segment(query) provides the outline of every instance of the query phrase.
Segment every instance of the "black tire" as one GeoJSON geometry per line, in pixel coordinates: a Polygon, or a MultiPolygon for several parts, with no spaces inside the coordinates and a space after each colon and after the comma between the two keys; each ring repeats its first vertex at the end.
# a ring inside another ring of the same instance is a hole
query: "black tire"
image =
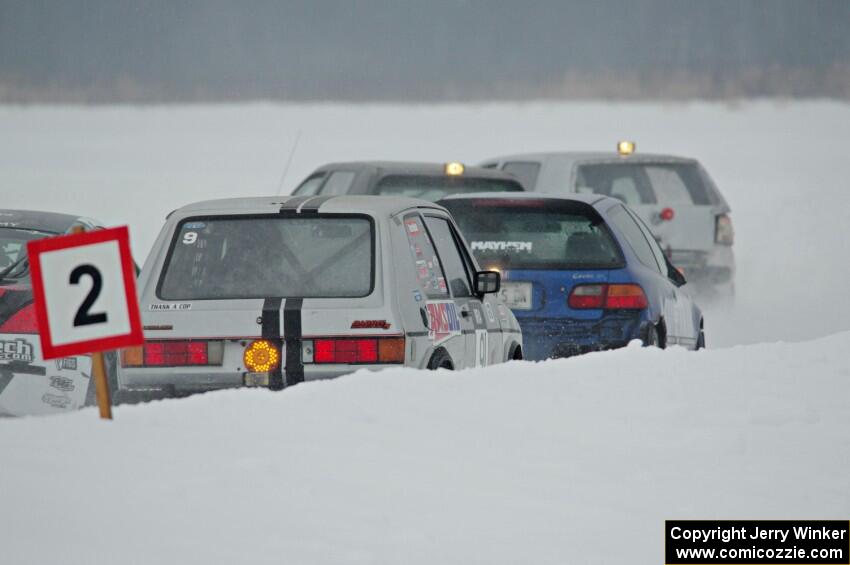
{"type": "Polygon", "coordinates": [[[696,350],[705,349],[706,347],[704,328],[703,322],[701,320],[700,325],[700,330],[696,345],[696,350]]]}
{"type": "Polygon", "coordinates": [[[645,335],[643,339],[643,343],[645,347],[657,347],[663,349],[665,346],[665,342],[662,331],[659,331],[658,325],[654,324],[649,324],[645,331],[645,335]]]}
{"type": "Polygon", "coordinates": [[[522,360],[523,356],[521,346],[515,343],[512,343],[509,348],[508,353],[505,359],[505,362],[515,360],[522,360]]]}
{"type": "Polygon", "coordinates": [[[441,369],[454,370],[453,362],[447,352],[443,349],[437,349],[432,356],[428,364],[428,370],[434,370],[441,369]]]}

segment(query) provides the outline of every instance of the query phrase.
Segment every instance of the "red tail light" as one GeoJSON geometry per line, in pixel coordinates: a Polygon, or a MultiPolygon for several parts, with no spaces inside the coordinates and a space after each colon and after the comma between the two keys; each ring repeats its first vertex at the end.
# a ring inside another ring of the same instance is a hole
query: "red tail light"
{"type": "Polygon", "coordinates": [[[404,362],[405,342],[404,337],[375,337],[373,338],[318,338],[313,340],[313,356],[312,361],[317,364],[361,364],[400,363],[404,362]]]}
{"type": "Polygon", "coordinates": [[[223,342],[219,341],[191,340],[164,340],[162,341],[146,341],[142,347],[125,349],[121,354],[122,366],[127,367],[141,366],[154,367],[169,367],[221,365],[223,356],[223,342]]]}
{"type": "Polygon", "coordinates": [[[568,298],[568,306],[573,309],[607,309],[611,310],[624,309],[644,309],[649,305],[645,294],[640,286],[636,284],[591,284],[589,285],[578,285],[573,289],[568,298]]]}
{"type": "Polygon", "coordinates": [[[662,209],[659,215],[660,219],[664,221],[672,221],[675,215],[673,208],[665,207],[667,208],[662,209]]]}
{"type": "Polygon", "coordinates": [[[604,306],[606,285],[601,284],[597,285],[578,285],[573,289],[568,298],[568,304],[570,308],[577,309],[598,309],[604,306]]]}
{"type": "Polygon", "coordinates": [[[641,287],[635,284],[610,284],[607,289],[607,294],[605,306],[606,309],[645,309],[648,305],[648,301],[641,287]]]}
{"type": "Polygon", "coordinates": [[[38,328],[33,304],[29,304],[18,311],[4,322],[0,328],[0,333],[36,334],[38,334],[38,328]]]}

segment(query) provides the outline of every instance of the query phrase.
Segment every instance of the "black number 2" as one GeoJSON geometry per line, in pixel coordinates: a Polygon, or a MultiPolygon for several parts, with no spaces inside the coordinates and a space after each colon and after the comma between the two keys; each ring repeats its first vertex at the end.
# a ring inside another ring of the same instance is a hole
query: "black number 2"
{"type": "Polygon", "coordinates": [[[85,299],[80,306],[77,311],[73,321],[73,327],[104,323],[108,320],[105,312],[91,314],[89,311],[98,297],[102,289],[102,276],[99,270],[94,266],[90,264],[85,264],[77,267],[70,273],[70,284],[75,285],[79,284],[81,277],[87,274],[92,280],[92,286],[85,299]]]}

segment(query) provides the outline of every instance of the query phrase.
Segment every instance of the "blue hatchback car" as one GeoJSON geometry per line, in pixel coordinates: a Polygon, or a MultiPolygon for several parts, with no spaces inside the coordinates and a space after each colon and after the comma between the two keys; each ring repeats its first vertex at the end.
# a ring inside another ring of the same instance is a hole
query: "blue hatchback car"
{"type": "Polygon", "coordinates": [[[640,218],[619,200],[594,194],[544,195],[537,193],[498,194],[498,192],[449,196],[438,202],[451,211],[481,267],[502,272],[501,296],[518,318],[524,337],[524,358],[534,360],[569,356],[585,352],[622,347],[635,338],[657,347],[678,344],[695,350],[705,346],[702,312],[681,288],[685,283],[684,276],[672,265],[640,218]]]}

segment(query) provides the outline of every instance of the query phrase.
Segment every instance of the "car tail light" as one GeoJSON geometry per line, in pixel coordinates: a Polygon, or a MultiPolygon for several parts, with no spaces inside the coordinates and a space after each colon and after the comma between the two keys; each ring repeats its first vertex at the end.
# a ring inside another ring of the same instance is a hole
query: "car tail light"
{"type": "Polygon", "coordinates": [[[33,334],[38,334],[38,328],[33,304],[30,304],[19,310],[5,321],[0,328],[0,333],[33,334]]]}
{"type": "Polygon", "coordinates": [[[135,346],[133,347],[126,348],[121,351],[121,363],[123,367],[137,367],[143,365],[144,355],[144,346],[135,346]]]}
{"type": "Polygon", "coordinates": [[[168,367],[221,365],[223,357],[223,342],[219,341],[193,340],[161,340],[157,341],[146,341],[143,346],[129,348],[122,350],[121,355],[122,367],[168,367]]]}
{"type": "Polygon", "coordinates": [[[734,241],[734,231],[731,219],[727,214],[721,214],[716,217],[715,242],[719,244],[728,245],[733,245],[734,241]]]}
{"type": "Polygon", "coordinates": [[[635,284],[610,284],[607,289],[607,295],[605,303],[605,309],[645,309],[648,305],[648,301],[641,287],[635,284]]]}
{"type": "Polygon", "coordinates": [[[243,362],[248,369],[253,372],[267,372],[277,367],[280,362],[280,353],[276,345],[267,340],[261,339],[252,342],[245,350],[243,354],[243,362]]]}
{"type": "Polygon", "coordinates": [[[403,363],[405,358],[405,338],[400,337],[394,338],[380,338],[378,341],[378,347],[379,363],[403,363]]]}
{"type": "Polygon", "coordinates": [[[659,218],[664,221],[672,221],[675,215],[673,208],[665,207],[667,208],[662,209],[659,214],[659,218]]]}
{"type": "Polygon", "coordinates": [[[602,284],[596,285],[578,285],[573,289],[568,298],[568,307],[575,309],[595,309],[602,308],[604,304],[606,285],[602,284]]]}
{"type": "Polygon", "coordinates": [[[644,309],[649,305],[645,294],[640,286],[636,284],[591,284],[589,285],[576,285],[568,297],[568,306],[573,309],[607,309],[611,310],[624,309],[644,309]]]}
{"type": "Polygon", "coordinates": [[[313,363],[320,364],[363,364],[400,363],[404,362],[405,346],[405,339],[401,337],[373,337],[371,338],[318,338],[313,340],[313,363]]]}

